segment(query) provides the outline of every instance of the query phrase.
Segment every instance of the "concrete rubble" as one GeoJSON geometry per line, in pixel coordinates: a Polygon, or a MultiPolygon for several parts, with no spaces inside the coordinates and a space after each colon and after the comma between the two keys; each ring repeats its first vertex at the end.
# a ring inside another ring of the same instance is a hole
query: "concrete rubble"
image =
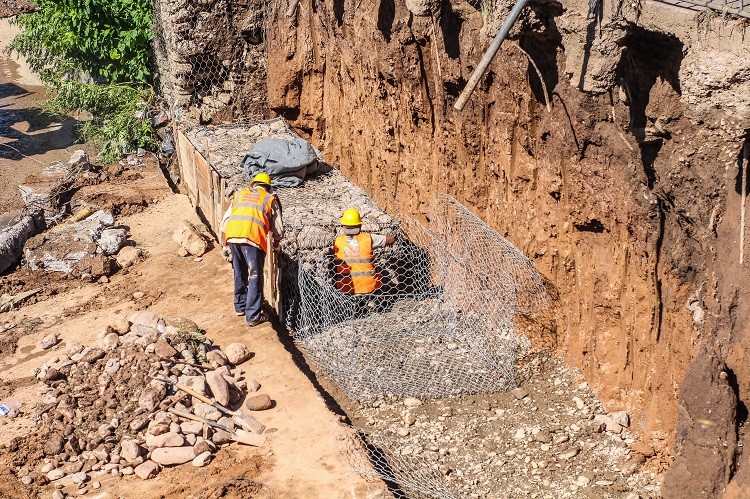
{"type": "Polygon", "coordinates": [[[111,274],[111,262],[108,256],[116,254],[125,243],[127,236],[125,229],[111,228],[114,224],[114,219],[111,213],[101,210],[81,221],[57,226],[28,240],[24,249],[24,255],[29,266],[33,270],[70,273],[75,271],[80,274],[87,273],[95,277],[111,274]]]}
{"type": "MultiPolygon", "coordinates": [[[[110,325],[99,333],[97,345],[84,346],[74,341],[68,341],[60,347],[56,336],[45,338],[43,348],[59,348],[59,354],[49,360],[36,371],[42,402],[22,410],[35,416],[38,431],[16,443],[28,449],[29,460],[22,469],[28,483],[44,484],[48,480],[80,495],[92,486],[95,478],[107,474],[118,477],[132,475],[144,480],[157,476],[164,467],[188,464],[197,467],[208,466],[219,449],[235,442],[234,431],[238,435],[252,427],[254,438],[243,442],[262,444],[264,426],[256,421],[250,426],[243,419],[229,416],[177,387],[178,383],[205,397],[212,397],[240,412],[248,384],[258,384],[249,378],[246,369],[229,362],[215,369],[208,365],[207,356],[213,352],[221,352],[194,322],[186,319],[167,320],[150,311],[139,311],[110,325]],[[172,410],[191,417],[201,417],[220,424],[221,428],[174,414],[172,410]]],[[[244,344],[233,344],[232,350],[242,350],[243,355],[232,358],[238,363],[246,361],[252,355],[244,344]]]]}
{"type": "Polygon", "coordinates": [[[89,158],[83,150],[77,150],[72,154],[68,164],[53,163],[44,168],[37,174],[28,176],[18,187],[20,196],[24,206],[22,210],[9,219],[0,221],[0,272],[4,272],[14,264],[22,254],[24,246],[27,240],[40,233],[53,224],[60,220],[63,215],[60,209],[60,196],[73,187],[77,180],[77,176],[88,176],[90,167],[89,158]]]}

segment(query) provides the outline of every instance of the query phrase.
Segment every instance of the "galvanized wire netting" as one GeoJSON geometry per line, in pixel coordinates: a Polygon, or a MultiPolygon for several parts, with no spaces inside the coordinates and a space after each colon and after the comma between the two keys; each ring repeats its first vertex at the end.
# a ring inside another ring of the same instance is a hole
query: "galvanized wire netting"
{"type": "MultiPolygon", "coordinates": [[[[397,499],[405,498],[414,499],[428,498],[439,499],[454,499],[458,497],[449,492],[438,469],[425,463],[425,459],[400,452],[401,445],[393,439],[378,433],[353,428],[346,433],[341,452],[343,459],[360,475],[367,478],[376,478],[384,481],[390,494],[397,499]]],[[[373,493],[373,497],[379,496],[373,493]]]]}
{"type": "Polygon", "coordinates": [[[506,240],[495,233],[451,197],[436,199],[429,229],[413,219],[406,218],[389,224],[370,224],[362,230],[395,235],[395,244],[373,250],[375,267],[381,286],[370,294],[353,294],[336,286],[345,278],[332,253],[333,242],[341,231],[335,224],[312,226],[294,233],[297,240],[293,258],[282,260],[285,287],[284,296],[287,325],[298,343],[353,399],[366,399],[384,395],[431,398],[462,394],[493,393],[515,386],[514,363],[519,351],[526,347],[526,342],[515,334],[515,314],[532,312],[543,304],[544,299],[525,296],[544,292],[543,283],[533,264],[506,240]]]}
{"type": "Polygon", "coordinates": [[[266,35],[266,17],[271,3],[267,0],[249,0],[245,2],[173,0],[154,0],[154,50],[157,68],[157,84],[160,92],[179,121],[191,123],[219,123],[239,120],[247,116],[269,117],[265,81],[267,74],[266,35]]]}

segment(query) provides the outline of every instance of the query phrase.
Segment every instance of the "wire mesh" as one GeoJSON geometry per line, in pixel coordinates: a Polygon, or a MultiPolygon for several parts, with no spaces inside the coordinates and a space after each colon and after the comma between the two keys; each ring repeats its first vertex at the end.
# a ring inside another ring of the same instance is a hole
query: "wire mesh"
{"type": "Polygon", "coordinates": [[[249,0],[240,3],[223,0],[213,2],[185,0],[155,0],[153,12],[154,22],[154,49],[157,68],[157,84],[160,92],[179,121],[204,124],[236,121],[246,117],[269,117],[266,92],[267,58],[265,42],[265,20],[270,4],[269,0],[249,0]]]}
{"type": "Polygon", "coordinates": [[[397,499],[407,498],[412,499],[432,498],[437,499],[453,499],[457,497],[448,490],[440,473],[436,468],[425,465],[424,458],[403,453],[399,444],[391,438],[379,433],[352,427],[346,434],[341,452],[342,458],[360,475],[367,478],[376,478],[384,481],[390,494],[397,499]]]}
{"type": "MultiPolygon", "coordinates": [[[[297,239],[293,258],[283,259],[284,305],[288,328],[307,354],[341,386],[352,399],[362,400],[382,396],[433,398],[453,395],[499,392],[515,386],[514,364],[518,354],[528,346],[515,332],[515,314],[530,313],[545,305],[545,299],[528,295],[545,294],[543,282],[532,263],[506,240],[493,231],[454,199],[446,196],[435,200],[429,229],[410,217],[388,224],[369,223],[362,231],[394,236],[395,243],[375,248],[372,253],[372,273],[376,289],[371,292],[359,292],[351,287],[351,270],[333,250],[335,239],[350,240],[336,224],[307,226],[305,231],[291,231],[297,239]]],[[[354,261],[363,259],[362,254],[354,254],[354,261]]]]}

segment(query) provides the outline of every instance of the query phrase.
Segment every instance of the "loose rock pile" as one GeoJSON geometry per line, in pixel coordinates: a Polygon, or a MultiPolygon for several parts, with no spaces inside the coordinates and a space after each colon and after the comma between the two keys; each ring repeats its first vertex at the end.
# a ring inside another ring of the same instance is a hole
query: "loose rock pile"
{"type": "Polygon", "coordinates": [[[346,457],[358,470],[372,474],[371,463],[375,462],[376,477],[390,477],[407,492],[431,490],[434,497],[500,498],[517,497],[547,498],[600,497],[623,498],[655,497],[659,489],[654,484],[654,474],[643,467],[645,461],[666,450],[666,441],[652,440],[648,443],[634,439],[639,429],[633,427],[626,412],[620,411],[607,415],[585,382],[572,370],[564,368],[559,360],[550,360],[545,371],[538,365],[533,368],[535,375],[521,388],[493,395],[422,400],[414,398],[398,399],[387,397],[356,404],[349,411],[356,426],[368,429],[359,441],[351,441],[346,457]],[[370,448],[370,462],[361,461],[362,448],[370,448]],[[373,451],[379,453],[380,459],[372,458],[373,451]]]}
{"type": "Polygon", "coordinates": [[[114,224],[114,219],[111,213],[100,210],[82,221],[58,226],[28,240],[24,249],[25,257],[31,269],[68,273],[75,272],[81,275],[88,274],[94,277],[107,276],[112,272],[112,262],[109,257],[119,252],[127,238],[127,231],[122,228],[111,228],[114,224]]]}
{"type": "MultiPolygon", "coordinates": [[[[73,341],[67,341],[66,352],[49,360],[36,372],[41,384],[42,403],[37,406],[38,431],[22,445],[30,449],[40,446],[39,459],[25,463],[16,473],[27,484],[44,484],[47,480],[84,490],[89,487],[97,488],[98,482],[89,483],[97,476],[108,474],[115,476],[135,475],[145,480],[156,476],[162,468],[189,463],[199,468],[208,465],[219,448],[233,442],[236,420],[208,404],[176,388],[177,382],[204,396],[211,396],[222,405],[238,408],[247,393],[257,391],[261,386],[237,366],[251,357],[252,353],[242,343],[233,343],[221,349],[213,345],[193,322],[183,319],[168,321],[151,312],[141,311],[106,328],[99,335],[98,345],[85,347],[73,341]],[[171,409],[209,420],[208,424],[176,416],[171,409]],[[228,430],[216,429],[214,422],[228,430]]],[[[263,410],[272,406],[268,395],[258,395],[248,400],[250,410],[263,410]]],[[[261,442],[266,437],[256,435],[261,442]]]]}

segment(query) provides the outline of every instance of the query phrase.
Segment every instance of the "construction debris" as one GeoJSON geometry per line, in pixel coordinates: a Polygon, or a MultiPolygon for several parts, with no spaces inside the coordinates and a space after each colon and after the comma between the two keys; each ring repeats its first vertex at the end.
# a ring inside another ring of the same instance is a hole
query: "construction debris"
{"type": "Polygon", "coordinates": [[[16,219],[13,223],[5,227],[0,228],[0,274],[11,267],[21,256],[24,245],[29,238],[37,234],[46,228],[43,211],[40,209],[26,215],[22,215],[16,219]]]}
{"type": "Polygon", "coordinates": [[[167,320],[149,311],[140,311],[117,323],[106,327],[99,335],[99,346],[85,346],[69,341],[65,352],[49,360],[36,371],[43,402],[24,410],[35,416],[38,427],[36,434],[25,437],[26,455],[39,457],[23,465],[30,483],[44,484],[48,480],[64,486],[72,483],[81,492],[94,477],[109,474],[113,476],[135,475],[144,480],[152,478],[164,467],[190,463],[197,467],[208,466],[219,448],[235,442],[257,446],[265,443],[264,426],[249,415],[226,407],[230,402],[239,409],[244,398],[245,372],[235,365],[227,365],[213,371],[207,364],[207,355],[220,351],[192,321],[183,319],[167,320]]]}
{"type": "Polygon", "coordinates": [[[41,288],[32,290],[12,295],[3,294],[0,298],[0,313],[9,311],[17,304],[30,297],[40,292],[41,288]]]}
{"type": "Polygon", "coordinates": [[[70,273],[75,271],[79,274],[89,274],[95,277],[109,275],[111,263],[108,256],[116,253],[125,242],[126,236],[124,229],[107,229],[114,224],[114,217],[109,213],[101,210],[79,222],[61,225],[28,240],[24,249],[25,257],[31,269],[70,273]]]}

